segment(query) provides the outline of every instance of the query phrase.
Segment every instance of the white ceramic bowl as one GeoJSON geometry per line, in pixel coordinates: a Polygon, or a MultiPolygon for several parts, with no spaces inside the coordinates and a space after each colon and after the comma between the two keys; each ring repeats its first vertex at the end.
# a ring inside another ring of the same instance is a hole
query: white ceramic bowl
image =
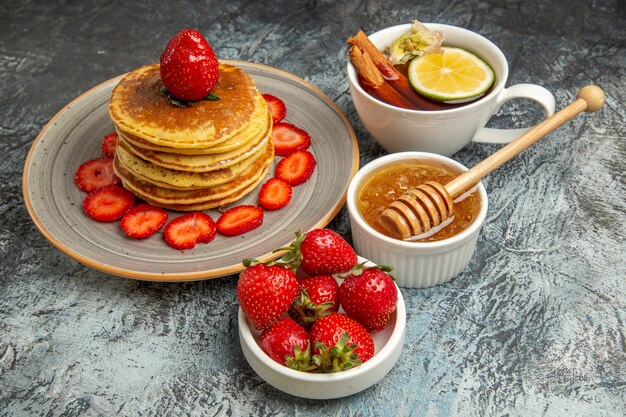
{"type": "Polygon", "coordinates": [[[447,157],[431,153],[417,152],[402,152],[384,156],[373,161],[361,168],[352,180],[348,188],[347,203],[351,224],[352,236],[355,249],[358,253],[378,264],[394,266],[393,274],[398,286],[415,288],[428,287],[446,282],[456,276],[466,267],[474,253],[478,236],[486,215],[488,204],[486,192],[481,182],[478,186],[481,206],[477,217],[469,227],[453,237],[433,242],[416,242],[404,241],[387,237],[370,226],[360,214],[356,204],[357,193],[362,183],[373,171],[395,162],[419,159],[430,159],[446,163],[463,171],[468,170],[463,165],[447,157]]]}
{"type": "Polygon", "coordinates": [[[276,388],[291,395],[312,399],[328,399],[344,397],[361,391],[377,383],[390,371],[397,361],[403,348],[406,323],[406,314],[404,300],[399,289],[398,296],[397,308],[386,328],[372,335],[375,345],[375,353],[373,357],[361,365],[346,371],[323,374],[310,373],[293,370],[277,363],[261,350],[258,342],[260,334],[249,323],[243,312],[239,307],[238,319],[240,343],[244,356],[254,371],[265,381],[276,388]]]}

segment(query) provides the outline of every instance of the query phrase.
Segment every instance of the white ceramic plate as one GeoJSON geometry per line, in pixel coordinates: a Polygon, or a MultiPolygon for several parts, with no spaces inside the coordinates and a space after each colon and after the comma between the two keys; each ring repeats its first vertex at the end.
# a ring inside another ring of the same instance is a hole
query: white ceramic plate
{"type": "MultiPolygon", "coordinates": [[[[51,119],[34,142],[26,160],[23,177],[23,192],[28,211],[39,230],[55,247],[82,263],[111,274],[137,279],[160,281],[180,281],[211,278],[237,273],[243,268],[241,262],[245,258],[269,259],[274,256],[271,251],[292,242],[296,230],[306,231],[327,225],[344,204],[348,185],[359,166],[358,144],[350,123],[340,109],[318,89],[294,75],[263,65],[234,61],[223,61],[242,68],[253,77],[260,92],[273,94],[283,99],[287,108],[286,121],[301,127],[311,135],[312,143],[310,150],[317,159],[317,168],[309,181],[294,188],[292,199],[288,207],[272,212],[266,211],[263,225],[255,230],[240,236],[227,238],[219,235],[210,244],[199,244],[194,249],[181,252],[168,247],[160,232],[145,240],[134,240],[126,237],[117,223],[97,223],[83,213],[81,205],[85,194],[74,185],[73,176],[81,162],[100,156],[101,137],[114,130],[108,115],[108,103],[111,91],[121,77],[104,82],[78,97],[51,119]]],[[[259,188],[234,204],[257,204],[259,188]]],[[[211,209],[208,213],[217,221],[219,213],[211,209]]],[[[172,211],[170,219],[180,214],[172,211]]]]}
{"type": "MultiPolygon", "coordinates": [[[[401,292],[398,288],[398,297],[397,308],[387,325],[383,330],[372,335],[375,346],[375,353],[372,358],[359,366],[343,372],[321,374],[298,371],[286,367],[276,362],[263,352],[259,345],[260,333],[251,326],[240,307],[238,313],[239,337],[242,350],[247,361],[257,374],[268,383],[276,388],[289,394],[305,398],[316,399],[326,399],[339,398],[351,395],[366,389],[383,379],[396,363],[402,351],[405,337],[406,319],[406,311],[403,297],[401,292]]],[[[359,256],[359,263],[366,262],[368,267],[376,265],[359,256]]],[[[340,307],[340,312],[345,312],[340,307]]]]}

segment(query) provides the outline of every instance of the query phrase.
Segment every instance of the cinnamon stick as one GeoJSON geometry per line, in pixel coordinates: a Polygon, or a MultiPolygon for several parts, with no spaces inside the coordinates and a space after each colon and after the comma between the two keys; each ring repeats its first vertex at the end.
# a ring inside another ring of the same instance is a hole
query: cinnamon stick
{"type": "Polygon", "coordinates": [[[363,31],[359,31],[355,36],[348,39],[347,42],[350,46],[356,46],[362,51],[370,56],[373,62],[384,78],[390,85],[419,109],[426,110],[440,110],[448,107],[443,106],[425,99],[415,92],[406,76],[397,69],[369,39],[363,31]]]}
{"type": "Polygon", "coordinates": [[[387,83],[375,65],[367,52],[363,52],[357,46],[351,46],[348,52],[349,58],[357,72],[360,84],[368,94],[382,101],[395,106],[414,110],[418,108],[387,83]]]}

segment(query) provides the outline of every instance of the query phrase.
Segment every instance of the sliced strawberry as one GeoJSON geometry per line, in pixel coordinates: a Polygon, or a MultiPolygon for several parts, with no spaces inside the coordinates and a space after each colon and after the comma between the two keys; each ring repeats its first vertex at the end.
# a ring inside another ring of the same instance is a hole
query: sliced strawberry
{"type": "Polygon", "coordinates": [[[164,236],[167,243],[173,248],[183,250],[192,248],[198,243],[208,243],[213,240],[216,234],[216,230],[215,223],[211,217],[204,213],[200,212],[191,212],[174,219],[167,224],[164,230],[164,236]]]}
{"type": "Polygon", "coordinates": [[[242,234],[252,230],[260,226],[263,222],[264,214],[263,210],[259,207],[251,205],[239,205],[225,211],[220,217],[217,222],[217,231],[224,236],[234,236],[242,234]]]}
{"type": "Polygon", "coordinates": [[[276,177],[285,181],[291,185],[295,186],[307,181],[311,176],[315,168],[316,164],[315,158],[310,152],[303,150],[297,151],[280,160],[276,167],[275,172],[276,177]]]}
{"type": "Polygon", "coordinates": [[[135,202],[134,195],[129,191],[117,185],[110,185],[105,187],[99,188],[89,192],[83,201],[83,208],[86,214],[95,220],[102,222],[108,222],[120,219],[128,210],[132,208],[135,202]]]}
{"type": "Polygon", "coordinates": [[[115,154],[115,149],[117,141],[118,135],[116,132],[113,132],[108,134],[103,137],[102,142],[101,148],[102,152],[105,156],[110,158],[114,158],[115,154]]]}
{"type": "Polygon", "coordinates": [[[272,137],[276,155],[281,156],[286,156],[299,150],[305,150],[310,146],[311,142],[309,134],[305,131],[294,125],[284,122],[274,123],[272,130],[272,137]]]}
{"type": "Polygon", "coordinates": [[[262,185],[259,195],[259,202],[260,206],[267,210],[277,210],[287,205],[291,199],[292,193],[292,188],[290,184],[278,178],[271,178],[262,185]]]}
{"type": "Polygon", "coordinates": [[[168,216],[167,212],[164,209],[147,204],[140,204],[125,213],[120,223],[122,230],[130,237],[138,239],[144,239],[156,233],[166,223],[168,216]]]}
{"type": "Polygon", "coordinates": [[[268,94],[264,94],[262,95],[266,102],[268,106],[272,119],[274,123],[280,122],[286,115],[286,106],[282,100],[272,95],[268,94]]]}
{"type": "Polygon", "coordinates": [[[79,189],[85,192],[89,192],[109,185],[118,184],[122,181],[115,175],[113,168],[113,158],[101,157],[86,162],[79,166],[74,176],[75,182],[79,189]]]}

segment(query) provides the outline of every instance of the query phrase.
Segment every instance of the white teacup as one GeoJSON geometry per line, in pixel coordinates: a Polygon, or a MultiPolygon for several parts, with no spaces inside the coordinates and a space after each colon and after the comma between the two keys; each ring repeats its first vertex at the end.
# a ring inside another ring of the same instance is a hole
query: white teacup
{"type": "MultiPolygon", "coordinates": [[[[441,24],[425,24],[430,29],[442,31],[445,37],[444,45],[460,47],[474,53],[488,63],[494,69],[496,76],[495,82],[489,93],[475,102],[456,108],[434,111],[407,110],[383,102],[366,93],[358,83],[356,71],[349,61],[347,69],[351,96],[358,114],[370,134],[389,152],[412,151],[423,151],[449,156],[460,150],[471,141],[491,143],[509,143],[528,129],[494,129],[485,127],[490,117],[495,114],[506,101],[516,98],[528,98],[540,103],[549,117],[554,113],[555,103],[553,95],[543,87],[531,84],[519,84],[505,88],[508,76],[508,66],[505,56],[497,46],[479,34],[462,28],[441,24]]],[[[404,24],[384,29],[369,36],[371,42],[381,50],[401,35],[410,31],[411,24],[404,24]]]]}

